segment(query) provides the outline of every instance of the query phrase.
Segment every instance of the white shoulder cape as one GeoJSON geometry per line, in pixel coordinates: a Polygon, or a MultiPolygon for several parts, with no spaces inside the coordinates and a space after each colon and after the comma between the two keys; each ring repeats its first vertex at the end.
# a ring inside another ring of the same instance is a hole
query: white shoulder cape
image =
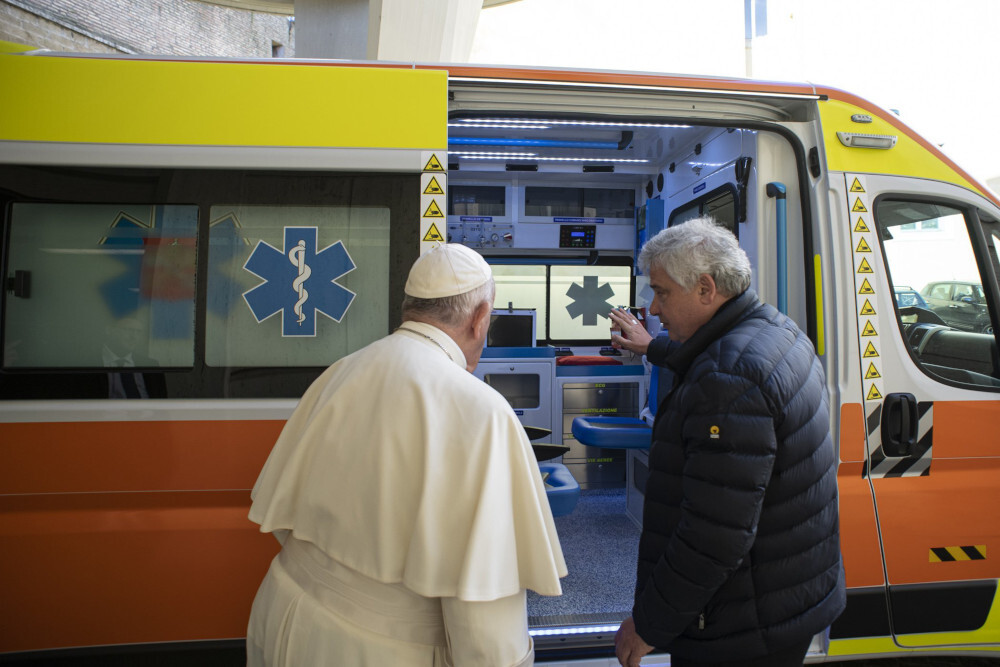
{"type": "Polygon", "coordinates": [[[434,326],[410,321],[402,329],[333,364],[307,391],[279,437],[253,489],[250,516],[266,532],[289,530],[297,539],[309,541],[339,562],[383,583],[401,583],[420,595],[477,601],[494,600],[528,588],[544,595],[559,595],[566,568],[538,468],[527,437],[505,399],[466,370],[464,355],[452,339],[434,326]]]}

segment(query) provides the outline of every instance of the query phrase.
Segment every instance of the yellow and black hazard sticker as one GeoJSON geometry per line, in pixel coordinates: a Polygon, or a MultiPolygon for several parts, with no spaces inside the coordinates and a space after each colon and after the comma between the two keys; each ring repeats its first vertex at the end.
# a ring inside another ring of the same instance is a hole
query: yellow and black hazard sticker
{"type": "Polygon", "coordinates": [[[424,151],[421,158],[423,165],[420,181],[420,206],[421,216],[419,224],[420,254],[446,241],[446,237],[440,231],[446,228],[441,225],[447,218],[446,208],[447,200],[447,172],[445,168],[447,153],[443,151],[424,151]]]}
{"type": "Polygon", "coordinates": [[[421,194],[428,195],[444,195],[444,190],[435,176],[432,176],[421,194]]]}
{"type": "Polygon", "coordinates": [[[432,199],[423,213],[423,218],[436,218],[438,219],[446,217],[443,212],[437,201],[432,199]]]}
{"type": "Polygon", "coordinates": [[[972,545],[970,546],[955,546],[931,548],[929,551],[929,562],[948,562],[986,560],[986,545],[972,545]]]}
{"type": "Polygon", "coordinates": [[[873,248],[877,242],[871,231],[874,227],[869,210],[869,196],[864,175],[845,175],[847,190],[848,218],[854,221],[851,233],[852,241],[855,290],[856,296],[858,343],[863,366],[869,366],[868,370],[862,369],[862,385],[866,404],[881,401],[883,397],[879,334],[876,320],[878,315],[874,304],[878,303],[875,272],[869,259],[874,260],[873,248]]]}
{"type": "Polygon", "coordinates": [[[422,241],[427,242],[444,242],[445,238],[441,234],[437,227],[435,223],[431,223],[431,224],[426,234],[423,236],[422,241]]]}
{"type": "Polygon", "coordinates": [[[436,153],[432,153],[427,157],[422,170],[424,172],[437,172],[441,173],[445,171],[441,161],[436,153]]]}
{"type": "MultiPolygon", "coordinates": [[[[851,244],[853,259],[857,323],[858,351],[860,356],[861,386],[865,411],[868,416],[867,427],[871,453],[874,443],[880,442],[880,416],[884,397],[882,363],[878,322],[878,313],[874,305],[878,303],[875,272],[869,259],[874,260],[873,249],[878,242],[871,231],[874,227],[869,208],[869,198],[864,175],[845,175],[845,184],[848,190],[846,203],[848,220],[852,221],[851,234],[851,244]]],[[[863,475],[875,474],[874,461],[870,455],[865,463],[863,475]]]]}

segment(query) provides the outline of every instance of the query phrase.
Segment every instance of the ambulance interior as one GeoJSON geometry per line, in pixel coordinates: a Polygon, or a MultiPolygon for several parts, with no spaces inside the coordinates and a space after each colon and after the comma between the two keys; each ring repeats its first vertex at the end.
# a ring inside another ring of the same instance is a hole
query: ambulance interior
{"type": "Polygon", "coordinates": [[[488,344],[475,374],[506,396],[533,438],[569,569],[559,599],[529,594],[529,620],[538,648],[606,646],[619,622],[630,615],[651,425],[658,399],[669,389],[670,373],[644,363],[642,357],[610,348],[610,308],[629,305],[653,335],[667,335],[646,308],[652,296],[647,279],[634,263],[644,241],[664,228],[706,214],[735,232],[755,267],[754,288],[774,303],[778,297],[806,329],[804,280],[786,277],[803,273],[802,252],[793,253],[779,288],[775,254],[785,251],[766,238],[761,217],[776,218],[780,193],[787,248],[802,248],[797,162],[790,140],[771,131],[640,119],[460,114],[449,122],[447,237],[480,251],[492,265],[497,287],[494,317],[532,312],[535,335],[510,347],[488,344]]]}

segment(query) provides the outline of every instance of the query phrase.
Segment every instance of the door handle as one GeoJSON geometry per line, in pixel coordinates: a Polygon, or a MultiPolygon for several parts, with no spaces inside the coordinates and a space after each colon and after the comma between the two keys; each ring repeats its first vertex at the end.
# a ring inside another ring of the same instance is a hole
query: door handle
{"type": "Polygon", "coordinates": [[[881,435],[883,451],[886,455],[897,457],[908,456],[914,448],[917,438],[919,417],[915,395],[908,393],[891,393],[886,396],[883,405],[881,424],[881,435]]]}

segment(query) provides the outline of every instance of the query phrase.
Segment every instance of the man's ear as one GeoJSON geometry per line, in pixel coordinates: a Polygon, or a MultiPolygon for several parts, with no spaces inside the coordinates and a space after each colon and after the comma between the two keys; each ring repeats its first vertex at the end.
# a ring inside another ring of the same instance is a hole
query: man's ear
{"type": "Polygon", "coordinates": [[[717,287],[711,275],[707,274],[700,274],[696,288],[699,298],[702,302],[707,304],[713,302],[717,294],[717,287]]]}
{"type": "Polygon", "coordinates": [[[486,301],[482,301],[476,308],[471,319],[471,323],[473,328],[472,334],[477,339],[484,335],[490,323],[490,315],[492,311],[492,304],[486,301]]]}

